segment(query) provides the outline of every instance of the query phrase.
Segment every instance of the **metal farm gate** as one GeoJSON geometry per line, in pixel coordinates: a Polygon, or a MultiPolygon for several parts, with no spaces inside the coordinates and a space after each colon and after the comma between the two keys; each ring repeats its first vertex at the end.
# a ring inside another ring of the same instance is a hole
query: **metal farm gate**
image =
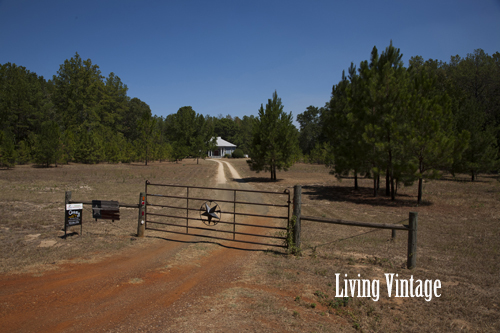
{"type": "Polygon", "coordinates": [[[290,191],[287,189],[282,192],[261,191],[251,190],[189,186],[166,184],[153,184],[146,180],[144,217],[145,229],[222,240],[251,244],[279,247],[286,247],[286,237],[290,219],[290,191]],[[273,240],[267,243],[258,240],[263,238],[273,240]],[[275,231],[272,235],[267,234],[268,231],[275,231]]]}

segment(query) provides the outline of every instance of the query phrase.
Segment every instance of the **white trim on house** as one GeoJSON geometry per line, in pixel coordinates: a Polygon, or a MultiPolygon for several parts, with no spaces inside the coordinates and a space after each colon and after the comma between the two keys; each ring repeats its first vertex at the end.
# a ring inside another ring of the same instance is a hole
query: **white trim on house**
{"type": "Polygon", "coordinates": [[[227,154],[232,155],[232,154],[237,147],[237,146],[227,141],[222,139],[221,137],[217,137],[216,146],[218,147],[212,151],[208,151],[208,157],[213,158],[219,158],[223,157],[227,154]]]}

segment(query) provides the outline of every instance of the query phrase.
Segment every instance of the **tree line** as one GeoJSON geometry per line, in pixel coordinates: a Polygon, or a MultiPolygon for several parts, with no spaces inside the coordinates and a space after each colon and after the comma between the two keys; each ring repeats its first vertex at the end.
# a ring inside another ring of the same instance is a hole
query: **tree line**
{"type": "Polygon", "coordinates": [[[376,197],[380,190],[380,179],[385,177],[385,194],[395,199],[398,187],[418,181],[418,203],[422,200],[422,179],[436,178],[444,170],[454,173],[469,173],[474,181],[479,173],[497,171],[499,167],[500,111],[500,52],[491,56],[479,49],[463,58],[453,55],[449,63],[415,56],[410,58],[408,67],[403,66],[401,50],[391,44],[381,54],[374,46],[369,58],[358,65],[351,64],[338,83],[333,85],[330,100],[322,107],[310,106],[296,118],[300,131],[294,125],[292,112],[286,113],[276,90],[266,105],[261,105],[257,117],[204,116],[187,105],[165,117],[153,115],[149,106],[139,99],[127,97],[127,86],[112,72],[106,78],[90,59],[82,60],[78,54],[63,63],[50,81],[10,62],[0,66],[0,165],[6,167],[32,162],[41,165],[73,162],[88,163],[107,162],[111,163],[162,160],[176,161],[186,157],[205,158],[208,150],[213,149],[217,135],[237,145],[240,153],[250,154],[249,166],[253,171],[269,171],[275,181],[277,171],[286,170],[298,160],[324,164],[339,178],[353,175],[354,187],[358,189],[358,177],[373,178],[373,192],[376,197]]]}
{"type": "Polygon", "coordinates": [[[358,176],[373,178],[373,192],[376,197],[380,187],[380,178],[385,176],[385,193],[394,200],[399,183],[407,185],[418,181],[418,204],[422,201],[422,179],[439,177],[440,171],[446,170],[452,173],[469,173],[473,182],[479,173],[495,171],[499,169],[500,101],[500,52],[490,56],[479,48],[464,58],[454,55],[449,63],[430,59],[426,61],[420,56],[411,57],[407,69],[403,64],[401,51],[391,44],[380,54],[375,46],[368,60],[362,61],[357,67],[352,63],[337,84],[333,85],[331,99],[321,108],[311,106],[296,117],[300,127],[299,143],[305,160],[326,164],[337,177],[354,176],[354,187],[358,189],[358,176]]]}
{"type": "Polygon", "coordinates": [[[247,151],[254,117],[214,117],[201,115],[188,106],[181,107],[177,112],[164,117],[153,115],[148,104],[138,98],[131,98],[127,95],[128,87],[112,72],[105,78],[98,67],[89,59],[83,60],[77,52],[74,57],[61,64],[57,74],[47,80],[24,67],[9,63],[0,65],[0,166],[9,168],[19,164],[34,163],[44,166],[73,162],[86,163],[108,162],[113,163],[122,162],[127,163],[139,161],[146,163],[151,160],[178,160],[188,156],[203,157],[214,144],[214,137],[221,136],[247,151]]]}

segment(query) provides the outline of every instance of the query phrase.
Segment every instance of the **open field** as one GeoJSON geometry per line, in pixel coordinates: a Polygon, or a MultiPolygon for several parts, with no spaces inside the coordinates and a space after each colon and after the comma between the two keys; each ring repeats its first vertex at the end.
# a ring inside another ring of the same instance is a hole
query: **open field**
{"type": "MultiPolygon", "coordinates": [[[[11,170],[0,170],[0,219],[0,272],[25,271],[33,271],[50,268],[50,264],[64,260],[86,260],[95,259],[95,255],[102,256],[137,242],[135,236],[137,229],[137,209],[129,208],[121,208],[121,220],[113,222],[106,220],[92,221],[92,212],[90,206],[84,206],[83,217],[83,237],[69,236],[67,240],[62,239],[64,232],[64,191],[72,191],[72,199],[85,201],[96,200],[116,200],[121,203],[138,204],[140,192],[144,191],[146,179],[160,183],[165,182],[192,185],[200,184],[214,186],[213,176],[216,171],[216,165],[209,163],[198,165],[192,160],[176,163],[154,163],[150,165],[134,164],[65,165],[54,168],[35,168],[28,166],[19,166],[11,170]]],[[[80,232],[80,226],[70,228],[69,232],[80,232]]]]}
{"type": "MultiPolygon", "coordinates": [[[[424,183],[424,205],[416,206],[417,185],[399,189],[400,195],[395,203],[383,195],[377,198],[372,197],[372,180],[360,180],[360,191],[353,191],[353,179],[336,180],[324,166],[297,164],[288,172],[278,173],[278,183],[267,182],[267,174],[255,174],[247,169],[243,161],[232,162],[247,181],[262,189],[279,189],[302,183],[303,202],[302,215],[338,218],[357,221],[387,223],[407,222],[409,211],[418,212],[417,268],[410,271],[405,269],[406,259],[407,233],[399,231],[395,242],[390,241],[391,230],[371,229],[324,224],[304,221],[302,225],[303,256],[299,257],[265,256],[257,263],[261,273],[258,278],[263,285],[288,291],[289,299],[280,306],[292,307],[303,317],[317,315],[319,319],[330,310],[324,307],[312,309],[307,305],[323,302],[315,293],[319,291],[334,298],[335,272],[355,279],[359,273],[361,278],[385,280],[384,273],[397,273],[400,278],[439,279],[442,283],[441,296],[428,302],[421,298],[389,298],[381,292],[381,298],[377,303],[368,298],[356,298],[350,302],[348,308],[341,309],[342,317],[354,327],[364,331],[500,331],[500,183],[492,176],[483,176],[475,183],[454,181],[449,177],[424,183]],[[300,297],[299,303],[290,301],[293,295],[300,297]]],[[[311,330],[330,331],[332,327],[319,321],[316,326],[310,326],[311,330]]],[[[278,302],[272,302],[279,309],[278,302]]]]}
{"type": "MultiPolygon", "coordinates": [[[[382,223],[407,223],[409,211],[418,212],[417,269],[406,270],[406,232],[398,232],[396,240],[391,242],[391,230],[367,229],[303,221],[302,227],[302,256],[293,256],[277,251],[239,251],[202,240],[190,240],[177,247],[160,236],[136,239],[137,209],[121,209],[122,221],[92,221],[90,208],[84,208],[83,236],[74,234],[63,240],[64,191],[72,190],[74,200],[104,199],[136,204],[146,179],[159,183],[173,183],[187,185],[216,186],[218,164],[207,161],[186,160],[178,163],[154,163],[146,167],[142,165],[73,165],[44,169],[21,166],[11,170],[0,170],[0,267],[4,283],[14,283],[16,278],[34,282],[59,277],[58,273],[70,270],[100,272],[106,277],[104,266],[117,258],[147,255],[151,262],[147,269],[129,267],[134,275],[122,274],[128,281],[126,292],[153,289],[161,298],[163,284],[171,277],[183,282],[186,276],[200,276],[175,291],[182,291],[169,302],[155,303],[150,313],[168,313],[168,317],[145,316],[144,323],[114,316],[114,326],[106,326],[109,331],[132,331],[139,326],[146,331],[293,331],[322,332],[351,331],[468,331],[495,332],[500,330],[500,183],[492,176],[479,177],[477,182],[456,182],[449,177],[424,183],[424,205],[416,206],[416,186],[400,188],[396,203],[384,196],[372,197],[371,180],[360,179],[361,190],[354,192],[352,179],[336,180],[324,166],[297,164],[288,172],[278,172],[278,182],[268,182],[269,173],[257,174],[249,170],[244,160],[230,160],[246,185],[261,190],[282,191],[296,184],[302,184],[303,215],[382,223]],[[440,298],[390,298],[382,285],[379,301],[360,297],[335,299],[335,273],[385,282],[385,273],[396,273],[400,279],[441,280],[440,298]],[[176,273],[165,273],[173,268],[177,267],[176,273]]],[[[6,300],[0,303],[0,323],[10,320],[12,309],[6,300]]],[[[78,326],[61,326],[51,331],[76,331],[78,326]]],[[[110,294],[124,303],[127,292],[110,294]]],[[[5,284],[0,289],[0,299],[9,292],[5,284]]],[[[231,184],[231,174],[225,166],[225,175],[231,184]]]]}

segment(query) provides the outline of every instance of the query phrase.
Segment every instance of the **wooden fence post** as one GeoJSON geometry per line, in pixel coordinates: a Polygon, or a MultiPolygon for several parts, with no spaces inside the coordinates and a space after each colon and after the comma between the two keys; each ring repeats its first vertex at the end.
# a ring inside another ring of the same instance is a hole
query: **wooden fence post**
{"type": "Polygon", "coordinates": [[[139,205],[138,224],[137,233],[137,237],[144,237],[145,227],[146,220],[145,211],[146,197],[144,192],[140,192],[139,205]]]}
{"type": "Polygon", "coordinates": [[[407,268],[412,269],[416,267],[416,261],[417,239],[417,232],[418,212],[409,212],[409,220],[408,241],[408,245],[407,268]]]}
{"type": "MultiPolygon", "coordinates": [[[[65,194],[65,206],[67,203],[68,205],[71,200],[72,196],[72,192],[70,191],[66,191],[65,194]]],[[[65,208],[66,210],[66,205],[65,208]]]]}
{"type": "Polygon", "coordinates": [[[66,191],[65,193],[65,197],[64,214],[64,226],[65,238],[63,239],[66,239],[67,228],[66,217],[67,212],[66,211],[67,203],[68,205],[71,200],[72,196],[72,192],[70,191],[66,191]]]}
{"type": "Polygon", "coordinates": [[[295,223],[293,227],[293,239],[295,247],[299,248],[300,250],[301,240],[301,189],[301,185],[295,185],[294,187],[293,206],[293,215],[295,218],[295,223]]]}

